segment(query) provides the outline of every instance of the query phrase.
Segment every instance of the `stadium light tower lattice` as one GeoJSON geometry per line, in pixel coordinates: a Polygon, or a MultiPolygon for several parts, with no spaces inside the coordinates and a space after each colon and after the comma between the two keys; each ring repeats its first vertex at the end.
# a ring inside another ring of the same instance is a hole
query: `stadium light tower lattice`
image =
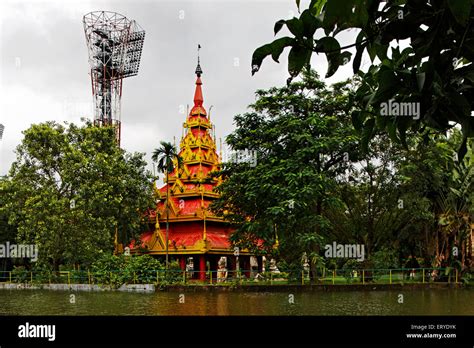
{"type": "Polygon", "coordinates": [[[88,50],[94,107],[94,125],[99,126],[111,126],[115,128],[117,140],[120,145],[121,131],[121,107],[122,85],[124,78],[137,75],[145,36],[145,32],[134,20],[130,20],[118,13],[106,11],[95,11],[84,15],[83,22],[88,50]]]}

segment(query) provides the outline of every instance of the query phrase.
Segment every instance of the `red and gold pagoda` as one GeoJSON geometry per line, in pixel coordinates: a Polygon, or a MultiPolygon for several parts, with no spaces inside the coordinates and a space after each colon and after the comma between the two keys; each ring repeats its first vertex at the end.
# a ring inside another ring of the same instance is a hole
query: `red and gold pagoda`
{"type": "MultiPolygon", "coordinates": [[[[220,170],[221,157],[217,154],[215,139],[211,134],[213,126],[203,105],[202,83],[201,78],[202,71],[199,62],[195,71],[197,76],[194,97],[194,105],[187,116],[181,141],[179,154],[182,159],[181,168],[177,168],[177,162],[173,172],[169,174],[168,182],[164,179],[165,185],[155,191],[159,199],[155,213],[150,211],[151,230],[141,236],[142,248],[147,254],[161,256],[166,255],[166,205],[167,189],[169,189],[170,200],[169,205],[169,217],[168,252],[171,259],[178,259],[181,269],[185,270],[187,262],[192,260],[198,279],[205,280],[207,267],[217,271],[219,258],[226,255],[228,270],[236,269],[236,259],[229,238],[232,232],[232,228],[219,217],[215,216],[209,209],[209,204],[219,196],[213,191],[221,179],[210,177],[210,173],[220,170]]],[[[239,263],[239,269],[246,270],[250,269],[250,255],[245,252],[240,252],[239,263]]]]}

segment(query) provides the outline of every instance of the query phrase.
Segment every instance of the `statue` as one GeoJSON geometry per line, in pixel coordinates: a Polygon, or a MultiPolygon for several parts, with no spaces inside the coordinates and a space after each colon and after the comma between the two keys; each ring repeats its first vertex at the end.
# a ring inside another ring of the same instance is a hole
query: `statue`
{"type": "Polygon", "coordinates": [[[258,273],[258,260],[256,256],[250,256],[250,269],[251,271],[250,278],[255,278],[258,273]]]}
{"type": "Polygon", "coordinates": [[[308,256],[307,258],[307,254],[308,253],[304,252],[302,258],[303,269],[305,272],[309,272],[310,270],[310,266],[308,256]]]}
{"type": "Polygon", "coordinates": [[[227,278],[228,274],[226,266],[227,262],[227,258],[225,257],[221,257],[218,262],[217,283],[218,282],[225,282],[227,278]]]}
{"type": "Polygon", "coordinates": [[[190,256],[187,260],[186,268],[187,276],[188,279],[192,279],[193,275],[194,267],[193,258],[191,257],[190,256]]]}
{"type": "Polygon", "coordinates": [[[276,260],[272,258],[270,261],[269,270],[272,273],[280,273],[280,272],[276,264],[276,260]]]}

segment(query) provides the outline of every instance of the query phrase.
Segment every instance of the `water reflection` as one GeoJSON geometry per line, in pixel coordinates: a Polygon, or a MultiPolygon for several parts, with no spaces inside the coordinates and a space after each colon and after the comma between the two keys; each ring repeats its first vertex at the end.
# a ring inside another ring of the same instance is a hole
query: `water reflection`
{"type": "Polygon", "coordinates": [[[154,315],[158,316],[175,315],[333,315],[474,315],[474,290],[462,289],[399,291],[377,291],[325,292],[321,291],[313,292],[294,293],[294,304],[287,293],[229,292],[184,292],[184,303],[180,303],[180,292],[157,292],[153,294],[141,294],[114,292],[91,293],[87,292],[75,292],[76,304],[69,303],[71,292],[32,290],[15,291],[11,290],[0,290],[0,315],[154,315]],[[403,294],[403,303],[399,303],[399,294],[403,294]]]}

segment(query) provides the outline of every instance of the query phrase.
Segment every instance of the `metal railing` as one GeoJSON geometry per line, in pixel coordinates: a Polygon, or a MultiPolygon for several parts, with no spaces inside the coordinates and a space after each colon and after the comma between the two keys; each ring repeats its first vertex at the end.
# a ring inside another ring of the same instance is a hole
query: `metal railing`
{"type": "Polygon", "coordinates": [[[391,284],[414,283],[460,283],[461,275],[457,269],[451,268],[425,268],[367,269],[355,270],[345,269],[324,269],[319,269],[310,276],[310,272],[306,270],[297,271],[261,272],[254,270],[232,270],[224,271],[220,270],[194,271],[170,270],[147,270],[132,272],[122,270],[94,272],[87,270],[81,270],[53,272],[18,270],[0,272],[0,283],[54,284],[97,284],[101,285],[118,284],[193,284],[200,285],[204,284],[219,285],[284,285],[293,284],[306,285],[311,284],[333,285],[356,284],[391,284]]]}

